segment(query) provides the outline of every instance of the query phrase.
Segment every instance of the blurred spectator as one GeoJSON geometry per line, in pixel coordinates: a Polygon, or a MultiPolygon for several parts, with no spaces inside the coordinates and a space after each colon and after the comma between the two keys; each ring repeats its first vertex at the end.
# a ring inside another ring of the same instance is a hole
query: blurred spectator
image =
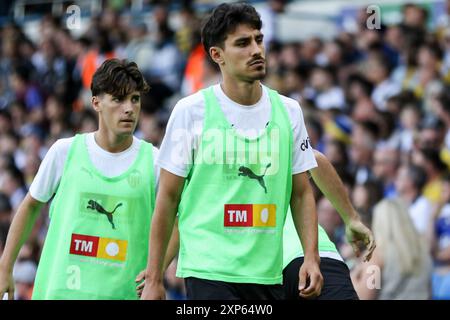
{"type": "Polygon", "coordinates": [[[414,91],[419,85],[418,62],[418,53],[417,55],[418,48],[418,44],[414,43],[406,47],[403,51],[403,55],[400,64],[394,69],[392,73],[391,78],[394,82],[400,84],[403,90],[409,90],[414,91]]]}
{"type": "Polygon", "coordinates": [[[400,129],[399,127],[400,135],[400,149],[404,154],[412,152],[415,137],[418,133],[419,126],[421,118],[421,112],[418,106],[414,104],[408,104],[403,106],[400,115],[400,129]]]}
{"type": "Polygon", "coordinates": [[[154,112],[143,107],[140,114],[139,123],[136,131],[136,136],[146,141],[151,142],[155,146],[160,146],[164,135],[165,127],[165,123],[162,113],[154,112]]]}
{"type": "Polygon", "coordinates": [[[341,110],[345,108],[345,101],[343,92],[341,88],[336,85],[335,72],[332,68],[326,67],[317,67],[313,69],[311,76],[311,85],[314,90],[314,97],[315,105],[320,109],[324,110],[333,109],[337,109],[341,110]]]}
{"type": "Polygon", "coordinates": [[[12,209],[8,195],[2,192],[0,192],[0,224],[4,225],[8,225],[11,221],[12,216],[11,218],[12,209]]]}
{"type": "Polygon", "coordinates": [[[318,222],[323,228],[326,232],[331,241],[338,245],[342,242],[344,238],[345,228],[339,214],[333,206],[326,197],[322,197],[317,203],[317,208],[318,222]]]}
{"type": "Polygon", "coordinates": [[[353,74],[348,78],[347,82],[347,86],[346,91],[347,101],[352,112],[352,118],[357,121],[363,121],[367,120],[372,119],[375,112],[375,106],[371,99],[371,94],[373,89],[373,85],[363,76],[359,74],[353,74]]]}
{"type": "Polygon", "coordinates": [[[361,16],[362,20],[360,26],[360,28],[356,42],[357,48],[360,50],[358,59],[369,60],[372,58],[382,59],[382,62],[385,62],[388,70],[396,67],[399,61],[399,52],[395,51],[396,46],[391,47],[390,43],[385,37],[387,29],[385,25],[381,23],[380,26],[374,29],[366,27],[366,22],[369,19],[368,12],[362,9],[361,16]]]}
{"type": "Polygon", "coordinates": [[[32,153],[27,153],[24,160],[25,161],[24,165],[22,169],[26,189],[28,189],[38,171],[41,162],[41,158],[37,155],[32,153]]]}
{"type": "Polygon", "coordinates": [[[417,61],[418,65],[417,72],[417,78],[416,83],[408,87],[407,89],[412,89],[416,96],[420,98],[424,96],[426,91],[433,80],[439,79],[440,75],[440,67],[443,54],[438,44],[434,42],[428,43],[423,43],[419,48],[417,55],[417,61]]]}
{"type": "Polygon", "coordinates": [[[201,22],[198,18],[195,11],[191,5],[187,4],[183,4],[181,9],[179,15],[181,21],[181,25],[175,33],[176,44],[181,54],[186,58],[194,48],[199,42],[201,22]]]}
{"type": "Polygon", "coordinates": [[[92,132],[97,130],[97,117],[93,110],[84,110],[80,115],[77,128],[77,132],[81,133],[85,133],[92,132]]]}
{"type": "Polygon", "coordinates": [[[412,162],[416,165],[422,168],[426,173],[427,178],[426,183],[424,187],[423,194],[430,202],[435,203],[441,201],[442,193],[442,179],[443,175],[447,169],[446,165],[443,162],[440,157],[440,152],[436,149],[431,148],[427,147],[417,148],[418,149],[413,150],[412,155],[412,162]]]}
{"type": "Polygon", "coordinates": [[[382,182],[384,190],[383,191],[384,197],[392,197],[396,195],[395,184],[395,180],[400,162],[399,152],[395,149],[387,146],[380,146],[376,148],[374,155],[374,163],[373,170],[374,176],[382,182]]]}
{"type": "Polygon", "coordinates": [[[16,262],[13,269],[13,278],[15,282],[15,300],[31,300],[32,293],[37,269],[37,264],[38,258],[40,254],[40,248],[38,244],[34,239],[32,234],[31,238],[24,244],[19,252],[16,262]]]}
{"type": "Polygon", "coordinates": [[[386,146],[387,148],[398,149],[400,145],[401,141],[401,137],[399,132],[400,131],[396,130],[397,124],[397,116],[388,111],[379,111],[377,110],[373,116],[373,120],[379,128],[379,140],[377,144],[380,145],[386,146]]]}
{"type": "Polygon", "coordinates": [[[52,93],[63,95],[65,87],[66,65],[65,60],[57,54],[57,49],[55,41],[49,38],[50,39],[45,39],[41,42],[39,50],[35,52],[31,58],[31,60],[36,70],[36,76],[39,80],[40,90],[41,88],[46,96],[52,93]]]}
{"type": "Polygon", "coordinates": [[[450,300],[450,175],[447,174],[444,181],[442,198],[431,216],[429,227],[429,234],[431,249],[434,261],[434,266],[432,280],[432,298],[439,300],[450,300]]]}
{"type": "MultiPolygon", "coordinates": [[[[441,70],[442,75],[446,85],[450,83],[450,26],[447,26],[443,31],[442,29],[442,33],[438,39],[443,50],[443,56],[441,70]]],[[[438,35],[439,37],[439,32],[438,35]]]]}
{"type": "Polygon", "coordinates": [[[445,3],[445,11],[440,13],[440,15],[438,18],[436,22],[436,27],[438,32],[441,32],[448,27],[450,27],[450,0],[446,0],[445,3]]]}
{"type": "Polygon", "coordinates": [[[299,58],[300,60],[299,51],[299,44],[296,42],[288,42],[290,43],[285,43],[280,49],[280,56],[279,56],[282,68],[287,69],[296,68],[299,64],[299,58]]]}
{"type": "Polygon", "coordinates": [[[446,132],[445,124],[440,120],[433,115],[428,115],[420,122],[419,129],[419,133],[417,136],[415,143],[418,148],[423,149],[432,149],[439,150],[444,144],[446,132]]]}
{"type": "Polygon", "coordinates": [[[399,93],[401,89],[399,85],[395,82],[391,80],[389,76],[391,71],[389,62],[385,56],[381,55],[375,55],[368,58],[365,72],[369,81],[374,85],[374,89],[372,93],[371,97],[376,107],[380,110],[386,110],[386,100],[391,97],[399,93]]]}
{"type": "Polygon", "coordinates": [[[25,125],[21,133],[21,141],[20,148],[16,149],[14,153],[14,158],[16,166],[21,170],[25,167],[27,155],[31,155],[39,159],[43,159],[48,149],[44,144],[44,129],[33,125],[25,125]]]}
{"type": "Polygon", "coordinates": [[[129,41],[127,45],[124,50],[124,55],[127,60],[136,62],[141,72],[145,74],[149,72],[151,67],[152,56],[155,50],[153,41],[150,37],[147,26],[144,22],[132,22],[130,26],[129,41]]]}
{"type": "Polygon", "coordinates": [[[444,123],[445,129],[445,135],[443,143],[440,147],[441,147],[441,151],[440,155],[442,160],[447,166],[447,168],[450,168],[450,95],[448,89],[444,90],[432,100],[431,107],[432,112],[444,123]]]}
{"type": "Polygon", "coordinates": [[[220,81],[221,76],[220,71],[216,63],[215,63],[207,56],[204,48],[198,38],[196,44],[195,44],[191,53],[188,57],[180,90],[182,95],[186,96],[194,93],[201,89],[209,86],[220,81]]]}
{"type": "Polygon", "coordinates": [[[22,261],[18,261],[15,265],[13,271],[13,276],[15,284],[15,295],[14,300],[31,300],[32,293],[37,269],[37,266],[35,262],[28,260],[24,260],[22,261]]]}
{"type": "Polygon", "coordinates": [[[120,57],[123,56],[124,44],[126,36],[124,31],[127,26],[127,23],[123,15],[119,14],[119,10],[111,6],[107,6],[102,10],[99,21],[99,30],[106,31],[108,35],[107,38],[114,49],[116,55],[120,57]]]}
{"type": "Polygon", "coordinates": [[[342,141],[332,139],[327,141],[326,140],[324,153],[327,158],[336,169],[346,170],[348,166],[349,158],[347,153],[346,146],[342,141]]]}
{"type": "Polygon", "coordinates": [[[95,46],[90,49],[85,55],[80,55],[80,59],[78,62],[78,66],[82,81],[83,86],[85,90],[89,90],[91,83],[93,75],[96,69],[107,59],[115,58],[117,54],[116,55],[115,49],[109,37],[108,31],[104,29],[99,29],[96,38],[95,46]]]}
{"type": "Polygon", "coordinates": [[[43,38],[52,38],[55,34],[56,30],[59,26],[61,21],[60,22],[60,18],[55,15],[53,15],[49,12],[45,12],[39,21],[38,29],[40,34],[43,38]]]}
{"type": "Polygon", "coordinates": [[[45,114],[47,122],[48,134],[46,138],[46,142],[47,146],[51,146],[57,139],[70,136],[71,128],[69,117],[69,113],[67,109],[64,105],[62,99],[55,95],[50,95],[47,99],[45,106],[45,114]]]}
{"type": "Polygon", "coordinates": [[[404,5],[403,10],[403,24],[411,28],[414,28],[421,31],[426,31],[426,26],[428,17],[428,13],[426,9],[416,4],[409,3],[404,5]]]}
{"type": "Polygon", "coordinates": [[[27,114],[26,109],[24,105],[16,101],[10,105],[9,110],[11,115],[12,121],[11,123],[13,128],[13,131],[17,133],[17,132],[21,132],[22,128],[26,125],[27,121],[27,114]]]}
{"type": "Polygon", "coordinates": [[[325,152],[324,148],[323,129],[322,125],[317,119],[308,117],[309,116],[305,116],[305,123],[307,131],[308,132],[311,144],[315,149],[321,151],[321,152],[325,152]]]}
{"type": "Polygon", "coordinates": [[[21,202],[25,196],[27,192],[26,186],[22,172],[14,166],[9,166],[11,167],[6,168],[2,174],[0,189],[0,191],[6,194],[9,198],[14,212],[16,211],[21,202]]]}
{"type": "Polygon", "coordinates": [[[331,113],[324,113],[320,116],[324,126],[324,140],[330,139],[328,140],[337,140],[347,145],[351,144],[352,138],[352,131],[354,126],[351,119],[344,114],[340,114],[334,115],[331,113]]]}
{"type": "Polygon", "coordinates": [[[6,24],[1,33],[1,38],[0,71],[0,109],[6,108],[15,98],[15,94],[12,88],[11,79],[10,75],[12,74],[14,66],[20,62],[19,48],[20,38],[15,25],[10,25],[6,24]]]}
{"type": "Polygon", "coordinates": [[[398,196],[404,203],[407,207],[411,219],[418,232],[423,235],[426,231],[427,227],[433,207],[431,202],[422,194],[422,190],[425,185],[427,177],[425,171],[420,167],[411,164],[409,165],[404,165],[399,168],[398,173],[396,177],[395,184],[398,196]]]}
{"type": "Polygon", "coordinates": [[[181,88],[181,91],[184,97],[185,96],[192,94],[203,88],[204,88],[203,78],[204,74],[204,68],[209,59],[201,43],[198,43],[194,49],[188,57],[181,88]]]}
{"type": "Polygon", "coordinates": [[[148,75],[150,78],[150,86],[155,83],[162,83],[174,92],[178,90],[181,84],[180,78],[184,62],[182,59],[174,40],[174,31],[170,28],[168,18],[168,11],[167,7],[158,4],[154,9],[153,16],[156,23],[155,38],[154,37],[155,46],[148,75]]]}
{"type": "Polygon", "coordinates": [[[64,86],[63,93],[59,95],[60,100],[62,98],[65,109],[71,111],[82,87],[82,81],[81,76],[77,67],[78,60],[87,50],[82,43],[84,42],[80,40],[79,41],[72,37],[68,29],[60,29],[56,31],[55,37],[55,41],[60,58],[64,60],[64,86]]]}
{"type": "Polygon", "coordinates": [[[301,59],[300,63],[305,66],[312,66],[316,64],[316,56],[322,51],[324,43],[321,38],[314,37],[309,39],[308,39],[303,42],[300,48],[300,53],[301,59]]]}
{"type": "Polygon", "coordinates": [[[344,63],[344,45],[339,39],[335,39],[332,41],[330,41],[325,44],[321,53],[317,55],[316,60],[317,64],[321,66],[327,66],[337,68],[344,63]]]}
{"type": "Polygon", "coordinates": [[[264,43],[266,47],[273,41],[278,41],[280,36],[277,24],[278,24],[278,15],[284,12],[288,0],[267,0],[267,5],[262,8],[258,9],[259,14],[261,15],[261,19],[263,22],[262,32],[264,35],[264,43]]]}
{"type": "MultiPolygon", "coordinates": [[[[386,27],[384,40],[387,45],[399,54],[401,53],[405,45],[405,38],[402,32],[402,29],[400,25],[390,25],[386,27]]],[[[399,59],[401,60],[401,56],[399,59]]]]}
{"type": "Polygon", "coordinates": [[[5,244],[7,235],[11,221],[12,217],[12,208],[10,203],[9,198],[5,193],[0,192],[0,256],[2,252],[5,244]]]}
{"type": "Polygon", "coordinates": [[[3,134],[10,132],[13,128],[12,127],[12,118],[10,113],[8,110],[4,110],[0,109],[0,135],[3,134]]]}
{"type": "Polygon", "coordinates": [[[310,68],[303,66],[299,64],[296,68],[289,68],[284,71],[284,79],[285,77],[284,86],[284,91],[286,95],[298,101],[302,102],[303,97],[302,96],[307,84],[307,81],[309,77],[310,68]]]}
{"type": "Polygon", "coordinates": [[[373,208],[377,202],[383,198],[383,188],[381,184],[376,181],[368,181],[363,184],[357,184],[354,186],[351,198],[355,208],[360,214],[362,220],[364,224],[370,226],[372,223],[372,214],[373,208]]]}
{"type": "Polygon", "coordinates": [[[408,3],[403,6],[403,20],[400,25],[406,40],[406,46],[417,44],[424,42],[427,34],[426,25],[428,16],[428,12],[423,8],[416,4],[408,3]]]}
{"type": "MultiPolygon", "coordinates": [[[[24,65],[20,65],[13,70],[11,74],[10,81],[13,92],[14,90],[15,97],[19,102],[24,104],[28,112],[34,113],[42,110],[44,102],[43,98],[36,85],[31,82],[31,77],[32,69],[24,65]]],[[[37,121],[41,120],[41,117],[37,117],[37,121]]],[[[41,115],[39,112],[39,116],[41,115]]]]}
{"type": "Polygon", "coordinates": [[[374,209],[372,229],[377,246],[369,263],[360,263],[352,272],[352,279],[356,290],[360,299],[398,300],[405,299],[424,300],[429,299],[430,295],[431,258],[424,240],[416,231],[411,221],[406,208],[401,201],[393,199],[384,199],[374,209]],[[373,281],[374,276],[377,280],[373,281]]]}
{"type": "Polygon", "coordinates": [[[374,122],[370,121],[357,122],[353,127],[351,136],[350,157],[352,165],[351,172],[355,175],[357,183],[362,184],[367,181],[373,179],[372,165],[373,161],[373,153],[379,133],[379,128],[374,122]]]}

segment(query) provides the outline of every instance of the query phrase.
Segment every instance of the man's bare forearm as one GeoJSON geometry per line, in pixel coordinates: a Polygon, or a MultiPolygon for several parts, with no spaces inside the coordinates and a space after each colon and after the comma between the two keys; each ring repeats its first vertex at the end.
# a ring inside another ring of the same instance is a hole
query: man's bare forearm
{"type": "Polygon", "coordinates": [[[21,248],[29,236],[42,207],[43,203],[39,202],[31,197],[31,196],[28,192],[27,194],[19,207],[14,217],[11,225],[9,229],[8,235],[4,250],[0,260],[0,267],[7,272],[11,272],[19,252],[21,248]]]}
{"type": "Polygon", "coordinates": [[[161,170],[160,185],[151,227],[151,233],[149,245],[149,258],[146,273],[146,282],[162,282],[165,263],[166,252],[173,229],[179,202],[184,182],[184,178],[178,177],[164,170],[161,170]]]}
{"type": "Polygon", "coordinates": [[[159,282],[163,280],[164,261],[166,254],[166,252],[173,226],[178,203],[172,202],[162,195],[157,195],[160,200],[156,206],[152,222],[151,233],[149,245],[149,259],[146,274],[146,280],[159,282]]]}
{"type": "Polygon", "coordinates": [[[314,259],[318,259],[318,222],[314,198],[312,190],[305,173],[297,175],[293,175],[293,187],[291,199],[291,209],[295,226],[299,235],[305,256],[305,259],[313,258],[314,259]]]}
{"type": "Polygon", "coordinates": [[[346,189],[336,171],[332,165],[324,155],[314,149],[314,153],[318,166],[310,171],[312,177],[317,186],[338,212],[346,225],[350,219],[359,219],[359,216],[352,205],[346,189]]]}
{"type": "Polygon", "coordinates": [[[178,223],[178,219],[176,219],[173,228],[170,240],[168,245],[167,252],[165,257],[164,262],[163,272],[165,272],[170,264],[177,255],[179,250],[179,242],[178,223]]]}

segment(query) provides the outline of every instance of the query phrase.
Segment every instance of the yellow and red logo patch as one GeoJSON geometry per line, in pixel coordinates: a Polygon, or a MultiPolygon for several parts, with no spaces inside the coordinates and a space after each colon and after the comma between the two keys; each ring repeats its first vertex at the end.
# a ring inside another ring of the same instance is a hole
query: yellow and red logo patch
{"type": "Polygon", "coordinates": [[[224,227],[276,227],[276,204],[226,204],[224,207],[224,227]]]}
{"type": "Polygon", "coordinates": [[[72,234],[70,250],[70,254],[94,257],[105,259],[121,261],[125,261],[126,257],[128,241],[124,240],[111,239],[85,235],[76,234],[72,234]]]}

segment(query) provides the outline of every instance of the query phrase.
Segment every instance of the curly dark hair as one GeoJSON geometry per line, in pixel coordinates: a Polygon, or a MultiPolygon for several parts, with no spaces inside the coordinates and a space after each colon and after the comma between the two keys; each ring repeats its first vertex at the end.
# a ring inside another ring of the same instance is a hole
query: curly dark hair
{"type": "Polygon", "coordinates": [[[108,59],[97,69],[93,76],[91,87],[92,95],[97,96],[104,93],[110,94],[119,98],[123,98],[134,91],[147,92],[150,88],[138,68],[137,64],[134,62],[130,62],[126,60],[112,59],[108,59]]]}

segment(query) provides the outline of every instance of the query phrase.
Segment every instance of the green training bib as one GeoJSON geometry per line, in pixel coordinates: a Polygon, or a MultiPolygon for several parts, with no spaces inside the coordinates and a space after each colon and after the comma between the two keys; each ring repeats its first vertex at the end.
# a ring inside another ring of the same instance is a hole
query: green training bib
{"type": "Polygon", "coordinates": [[[276,91],[269,90],[271,105],[271,119],[263,134],[254,139],[246,138],[238,134],[225,118],[211,87],[203,91],[205,102],[205,115],[199,151],[194,156],[194,164],[187,178],[179,209],[180,247],[177,276],[182,277],[195,277],[205,279],[241,283],[278,284],[282,282],[282,233],[287,210],[290,200],[292,185],[292,147],[293,141],[291,125],[287,112],[276,91]]]}
{"type": "Polygon", "coordinates": [[[86,135],[76,135],[68,154],[60,184],[50,207],[50,224],[37,273],[33,295],[33,299],[137,299],[134,279],[139,272],[147,266],[149,230],[155,202],[155,185],[153,169],[153,154],[152,145],[142,141],[137,157],[128,170],[119,176],[110,178],[103,176],[93,165],[88,155],[85,139],[86,135]]]}

